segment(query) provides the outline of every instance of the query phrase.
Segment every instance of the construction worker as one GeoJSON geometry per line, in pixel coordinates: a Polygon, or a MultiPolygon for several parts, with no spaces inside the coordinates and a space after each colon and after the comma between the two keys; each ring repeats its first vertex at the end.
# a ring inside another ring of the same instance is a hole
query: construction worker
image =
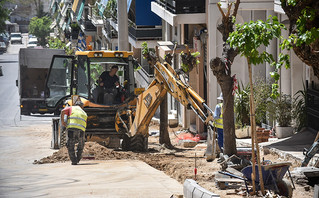
{"type": "Polygon", "coordinates": [[[218,144],[222,152],[223,144],[223,97],[222,92],[218,98],[217,96],[217,99],[219,103],[216,105],[213,117],[214,118],[214,122],[215,126],[217,129],[218,140],[218,144]]]}
{"type": "Polygon", "coordinates": [[[77,165],[77,163],[81,160],[85,142],[85,133],[87,121],[87,116],[86,112],[82,109],[84,104],[80,101],[76,101],[74,105],[76,106],[73,106],[67,107],[62,110],[61,115],[61,124],[67,128],[67,133],[68,137],[67,146],[70,159],[72,161],[72,165],[77,165]],[[75,152],[75,145],[78,141],[77,152],[76,154],[75,152]],[[67,115],[67,124],[64,120],[64,116],[67,115]]]}

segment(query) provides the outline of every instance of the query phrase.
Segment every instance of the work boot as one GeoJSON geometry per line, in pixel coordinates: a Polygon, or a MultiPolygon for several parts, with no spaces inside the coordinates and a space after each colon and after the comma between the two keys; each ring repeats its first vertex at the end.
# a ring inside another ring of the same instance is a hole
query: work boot
{"type": "Polygon", "coordinates": [[[72,165],[77,165],[77,162],[72,162],[72,165]]]}

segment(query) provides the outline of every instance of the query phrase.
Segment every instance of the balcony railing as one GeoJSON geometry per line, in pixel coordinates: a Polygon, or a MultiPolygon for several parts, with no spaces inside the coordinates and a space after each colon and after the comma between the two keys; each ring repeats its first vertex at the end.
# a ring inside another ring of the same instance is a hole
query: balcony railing
{"type": "Polygon", "coordinates": [[[205,0],[163,0],[156,0],[156,2],[162,6],[167,10],[174,14],[182,14],[201,13],[205,13],[205,0]]]}
{"type": "Polygon", "coordinates": [[[80,23],[85,29],[85,31],[96,31],[96,26],[93,25],[91,21],[92,20],[86,19],[87,20],[81,19],[80,23]]]}
{"type": "Polygon", "coordinates": [[[162,30],[161,28],[153,27],[138,27],[130,26],[128,30],[129,31],[129,35],[135,40],[161,40],[162,38],[162,30]]]}
{"type": "Polygon", "coordinates": [[[118,35],[116,31],[111,25],[109,20],[110,20],[112,19],[108,19],[104,18],[103,21],[104,25],[104,29],[108,38],[110,39],[114,39],[118,38],[118,35]]]}

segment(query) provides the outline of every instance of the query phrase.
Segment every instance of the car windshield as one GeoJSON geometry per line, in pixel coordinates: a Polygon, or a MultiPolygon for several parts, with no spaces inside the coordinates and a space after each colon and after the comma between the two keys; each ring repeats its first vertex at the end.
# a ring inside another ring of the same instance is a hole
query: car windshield
{"type": "Polygon", "coordinates": [[[21,37],[21,35],[19,34],[12,34],[11,37],[21,37]]]}
{"type": "Polygon", "coordinates": [[[37,41],[31,41],[27,44],[37,44],[37,41]]]}

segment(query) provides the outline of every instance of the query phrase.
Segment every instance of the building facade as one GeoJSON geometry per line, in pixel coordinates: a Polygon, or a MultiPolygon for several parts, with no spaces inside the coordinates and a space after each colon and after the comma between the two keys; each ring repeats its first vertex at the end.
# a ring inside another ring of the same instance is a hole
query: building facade
{"type": "MultiPolygon", "coordinates": [[[[174,44],[181,45],[187,44],[192,50],[200,52],[200,65],[189,74],[189,83],[201,97],[205,99],[208,105],[213,109],[217,103],[217,97],[222,93],[209,64],[211,60],[222,55],[223,42],[221,33],[216,28],[221,22],[221,14],[217,6],[218,0],[142,0],[124,0],[127,7],[128,36],[129,50],[133,51],[135,56],[139,61],[142,67],[135,75],[138,86],[146,87],[152,78],[153,72],[142,57],[141,50],[141,44],[146,41],[149,47],[159,46],[161,59],[165,54],[172,51],[174,44]]],[[[63,35],[73,35],[72,38],[78,38],[75,33],[84,35],[86,45],[90,44],[96,50],[105,49],[118,50],[118,35],[119,21],[124,19],[117,16],[117,0],[111,0],[52,0],[51,8],[57,7],[54,12],[56,16],[56,27],[60,33],[62,28],[63,35]],[[78,32],[71,29],[74,24],[79,24],[78,32]],[[66,4],[68,5],[65,11],[66,4]]],[[[314,76],[311,68],[306,65],[295,55],[293,51],[289,51],[291,65],[290,69],[282,68],[280,72],[279,91],[292,96],[298,91],[303,89],[303,84],[307,85],[311,93],[313,108],[311,119],[319,119],[319,111],[317,107],[319,97],[319,80],[314,76]]],[[[288,20],[281,8],[279,0],[241,0],[235,23],[241,23],[258,20],[266,20],[269,15],[277,16],[280,22],[288,26],[288,20]]],[[[177,103],[174,98],[168,96],[169,112],[176,116],[182,126],[201,133],[206,131],[204,126],[194,113],[177,103]]],[[[238,55],[232,65],[232,74],[236,74],[237,80],[245,85],[249,82],[247,62],[245,58],[238,55]]],[[[269,80],[272,69],[267,62],[253,67],[253,78],[258,79],[269,80]]],[[[276,58],[281,51],[279,47],[280,41],[275,39],[267,47],[263,47],[259,50],[265,50],[276,58]]],[[[173,68],[179,68],[180,62],[179,55],[174,55],[173,68]]],[[[221,6],[224,10],[231,1],[221,0],[221,6]]],[[[283,31],[283,36],[288,37],[288,31],[283,31]]],[[[77,46],[79,42],[74,40],[77,46]]],[[[123,0],[118,0],[122,4],[123,0]]],[[[70,36],[66,36],[69,40],[70,36]]],[[[272,125],[275,123],[267,123],[272,125]]]]}

